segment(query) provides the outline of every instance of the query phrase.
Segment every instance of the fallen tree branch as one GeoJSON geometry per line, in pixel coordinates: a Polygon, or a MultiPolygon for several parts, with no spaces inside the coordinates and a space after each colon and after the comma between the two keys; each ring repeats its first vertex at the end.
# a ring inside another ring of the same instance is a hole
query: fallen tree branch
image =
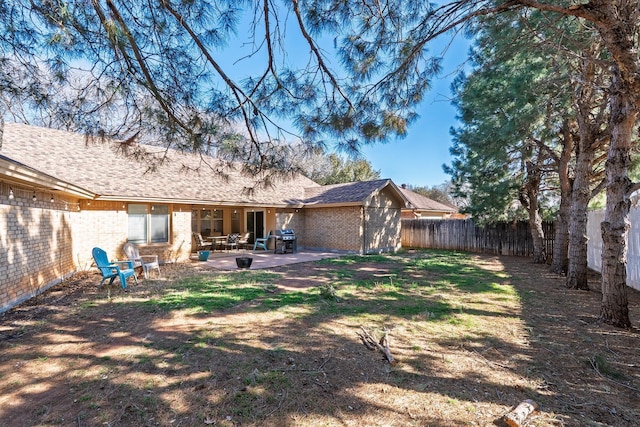
{"type": "Polygon", "coordinates": [[[595,359],[596,358],[590,358],[589,361],[592,367],[595,371],[600,377],[620,386],[621,386],[634,391],[640,393],[640,389],[634,387],[615,380],[607,376],[602,374],[599,369],[598,365],[595,359]]]}
{"type": "Polygon", "coordinates": [[[471,350],[478,356],[486,363],[490,366],[496,366],[505,369],[509,370],[513,370],[512,368],[506,365],[496,362],[489,360],[475,349],[471,350]]]}
{"type": "Polygon", "coordinates": [[[397,364],[397,362],[391,353],[389,347],[388,332],[386,331],[382,338],[378,341],[372,337],[370,333],[363,327],[361,327],[362,332],[357,333],[366,348],[373,351],[377,349],[382,352],[385,357],[390,364],[393,365],[397,364]]]}
{"type": "Polygon", "coordinates": [[[359,332],[357,333],[365,347],[369,350],[372,351],[376,350],[376,345],[371,343],[364,334],[363,334],[359,332]]]}

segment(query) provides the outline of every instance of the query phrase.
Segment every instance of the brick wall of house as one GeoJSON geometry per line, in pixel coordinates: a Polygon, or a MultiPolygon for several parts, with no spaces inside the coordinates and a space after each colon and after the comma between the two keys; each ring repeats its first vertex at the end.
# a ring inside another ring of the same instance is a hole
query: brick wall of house
{"type": "MultiPolygon", "coordinates": [[[[87,254],[88,260],[92,263],[91,250],[94,246],[98,246],[105,250],[111,258],[124,259],[125,255],[122,249],[127,240],[128,224],[128,217],[126,206],[119,202],[93,202],[88,206],[82,205],[82,214],[79,233],[84,236],[82,245],[76,249],[78,253],[87,254]]],[[[171,238],[169,243],[157,243],[137,246],[141,255],[158,255],[161,263],[185,261],[189,258],[191,251],[191,209],[187,206],[174,205],[170,207],[171,222],[171,238]]]]}
{"type": "MultiPolygon", "coordinates": [[[[165,249],[163,253],[159,255],[163,258],[165,262],[178,262],[188,260],[191,254],[192,246],[191,212],[189,207],[174,206],[172,216],[171,245],[165,245],[165,249]]],[[[141,247],[140,250],[141,255],[154,253],[155,248],[152,246],[148,247],[141,247]]]]}
{"type": "Polygon", "coordinates": [[[305,225],[303,235],[304,247],[321,250],[333,250],[360,253],[370,253],[393,252],[401,248],[401,238],[400,227],[401,207],[400,202],[388,188],[373,196],[366,207],[359,206],[339,207],[309,208],[303,209],[305,225]]]}
{"type": "Polygon", "coordinates": [[[369,208],[366,210],[367,220],[365,223],[366,244],[365,253],[371,253],[394,252],[401,248],[400,217],[401,216],[400,209],[393,209],[369,208]]]}
{"type": "Polygon", "coordinates": [[[328,207],[322,208],[304,209],[305,213],[304,242],[304,247],[319,250],[330,250],[362,253],[363,249],[363,237],[362,206],[351,206],[349,207],[328,207]]]}
{"type": "Polygon", "coordinates": [[[109,259],[124,259],[124,254],[121,250],[127,238],[128,219],[126,207],[122,203],[110,202],[94,202],[89,206],[83,206],[78,222],[74,227],[74,231],[78,238],[74,246],[74,252],[77,258],[79,269],[86,269],[92,265],[93,261],[91,250],[95,247],[99,247],[107,252],[109,259]]]}
{"type": "Polygon", "coordinates": [[[401,212],[399,208],[395,209],[367,208],[366,211],[367,220],[365,221],[366,247],[364,253],[371,253],[394,252],[401,248],[401,235],[400,224],[401,212]]]}
{"type": "Polygon", "coordinates": [[[296,235],[298,247],[305,247],[305,224],[306,220],[304,210],[302,209],[278,209],[276,213],[276,229],[293,229],[296,235]]]}
{"type": "Polygon", "coordinates": [[[0,313],[36,295],[51,286],[58,283],[75,271],[73,245],[75,238],[73,229],[80,214],[77,210],[77,205],[68,205],[57,200],[53,203],[40,197],[35,203],[28,197],[9,200],[4,194],[0,202],[0,313]],[[69,210],[69,206],[76,207],[69,210]]]}
{"type": "MultiPolygon", "coordinates": [[[[8,199],[6,192],[0,193],[0,312],[5,311],[57,284],[77,271],[86,270],[94,271],[91,249],[97,246],[105,250],[110,258],[124,259],[123,246],[127,242],[128,222],[127,212],[122,203],[108,202],[76,203],[56,197],[54,203],[49,202],[50,194],[38,194],[36,203],[31,200],[31,193],[20,194],[20,189],[14,188],[16,196],[12,201],[8,199]]],[[[140,254],[158,254],[162,263],[188,260],[191,252],[191,209],[176,206],[171,214],[171,242],[167,244],[140,245],[140,254]]],[[[96,274],[96,286],[100,279],[96,274]]]]}
{"type": "Polygon", "coordinates": [[[398,200],[390,195],[390,191],[386,190],[377,194],[372,198],[371,202],[365,209],[365,228],[364,232],[366,241],[365,246],[364,253],[370,253],[393,252],[401,248],[401,207],[398,200]]]}

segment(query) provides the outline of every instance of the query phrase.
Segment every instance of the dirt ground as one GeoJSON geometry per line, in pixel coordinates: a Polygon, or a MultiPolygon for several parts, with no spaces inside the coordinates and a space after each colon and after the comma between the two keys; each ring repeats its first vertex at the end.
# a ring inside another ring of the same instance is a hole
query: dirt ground
{"type": "MultiPolygon", "coordinates": [[[[200,316],[129,307],[129,302],[147,299],[151,290],[196,269],[198,264],[165,266],[162,280],[149,281],[125,294],[114,289],[111,301],[96,288],[97,276],[83,274],[0,316],[0,426],[198,426],[205,425],[228,426],[432,426],[495,425],[500,417],[524,399],[532,399],[541,407],[526,423],[533,426],[637,426],[640,419],[640,292],[629,291],[630,309],[634,329],[619,330],[598,322],[599,293],[567,290],[561,278],[522,258],[477,256],[478,264],[487,270],[507,272],[522,301],[520,311],[501,315],[474,309],[487,324],[485,337],[429,336],[409,322],[391,329],[391,347],[400,364],[391,367],[380,355],[367,351],[354,333],[362,326],[350,317],[339,318],[308,316],[304,307],[292,305],[287,311],[252,310],[250,303],[200,316]]],[[[312,262],[273,269],[282,275],[275,292],[289,292],[327,283],[321,266],[312,262]]],[[[393,263],[359,265],[362,275],[382,275],[399,267],[393,263]]],[[[230,274],[205,271],[200,274],[230,274]]]]}

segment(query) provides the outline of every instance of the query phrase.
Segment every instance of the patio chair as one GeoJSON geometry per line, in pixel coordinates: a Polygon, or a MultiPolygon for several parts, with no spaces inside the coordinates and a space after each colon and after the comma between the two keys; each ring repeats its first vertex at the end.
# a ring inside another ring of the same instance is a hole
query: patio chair
{"type": "Polygon", "coordinates": [[[236,250],[238,250],[238,241],[240,237],[240,233],[232,233],[227,236],[226,246],[227,250],[231,250],[235,247],[236,250]]]}
{"type": "Polygon", "coordinates": [[[96,247],[91,251],[97,268],[101,271],[102,279],[98,287],[99,289],[107,279],[110,279],[109,284],[110,286],[117,276],[120,280],[122,288],[126,290],[127,286],[126,282],[127,278],[133,276],[135,283],[138,284],[132,261],[109,261],[107,254],[103,249],[96,247]],[[126,264],[128,268],[121,268],[120,265],[124,265],[126,264]]]}
{"type": "Polygon", "coordinates": [[[269,231],[265,238],[256,238],[255,240],[253,249],[254,251],[259,247],[267,251],[267,245],[270,238],[270,234],[271,232],[269,231]]]}
{"type": "Polygon", "coordinates": [[[138,247],[132,243],[126,243],[123,248],[123,252],[124,251],[129,261],[133,261],[134,269],[141,266],[145,279],[149,279],[149,273],[152,269],[156,269],[158,272],[158,277],[162,273],[160,272],[158,255],[140,255],[138,247]]]}
{"type": "Polygon", "coordinates": [[[248,232],[246,233],[240,237],[237,243],[239,248],[241,247],[246,250],[249,244],[249,240],[251,235],[251,232],[248,232]]]}
{"type": "Polygon", "coordinates": [[[211,250],[214,248],[213,247],[212,243],[206,242],[203,238],[201,233],[194,233],[196,232],[192,233],[195,243],[195,247],[196,245],[195,251],[204,250],[211,250]]]}

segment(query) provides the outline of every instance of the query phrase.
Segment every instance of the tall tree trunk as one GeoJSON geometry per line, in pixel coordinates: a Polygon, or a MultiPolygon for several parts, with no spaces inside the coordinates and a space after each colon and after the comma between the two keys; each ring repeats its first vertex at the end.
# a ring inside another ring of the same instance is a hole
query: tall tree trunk
{"type": "Polygon", "coordinates": [[[574,147],[573,138],[569,123],[565,122],[563,126],[563,150],[560,156],[557,160],[557,166],[560,185],[560,202],[555,227],[555,233],[553,247],[553,255],[550,268],[550,272],[558,274],[566,274],[568,267],[568,251],[569,229],[572,186],[572,181],[569,174],[571,160],[574,147]]]}
{"type": "Polygon", "coordinates": [[[529,216],[529,224],[531,232],[534,250],[533,257],[533,263],[544,264],[547,258],[546,249],[544,245],[544,231],[542,227],[542,219],[539,213],[536,202],[535,210],[530,211],[529,216]]]}
{"type": "MultiPolygon", "coordinates": [[[[557,274],[566,274],[568,269],[568,256],[569,224],[571,200],[570,190],[568,195],[561,194],[560,202],[560,203],[554,227],[553,255],[550,268],[550,272],[557,274]]],[[[561,193],[565,192],[561,190],[561,193]]]]}
{"type": "Polygon", "coordinates": [[[615,64],[612,75],[610,110],[611,141],[605,169],[607,192],[605,218],[601,226],[603,238],[602,263],[602,290],[601,319],[606,323],[621,327],[630,327],[626,281],[627,236],[629,225],[630,194],[633,189],[628,174],[632,146],[633,128],[637,122],[640,109],[640,61],[638,55],[638,43],[640,8],[637,0],[593,0],[587,4],[587,14],[592,17],[615,64]]]}
{"type": "Polygon", "coordinates": [[[593,195],[591,187],[594,176],[594,162],[597,150],[601,153],[607,138],[601,135],[601,129],[605,127],[606,113],[609,105],[608,98],[598,87],[602,87],[603,72],[597,65],[596,59],[602,50],[600,43],[593,43],[588,51],[583,52],[580,83],[576,86],[576,119],[579,137],[576,148],[576,160],[570,212],[569,241],[569,260],[566,284],[567,288],[589,290],[588,281],[587,246],[588,241],[587,226],[588,204],[593,195]]]}
{"type": "Polygon", "coordinates": [[[576,178],[573,183],[573,187],[571,207],[571,221],[569,224],[569,263],[567,271],[567,288],[574,289],[589,289],[588,277],[587,254],[587,208],[591,195],[590,182],[589,178],[591,170],[593,155],[590,159],[586,159],[578,160],[576,164],[576,178]]]}
{"type": "Polygon", "coordinates": [[[629,228],[630,193],[631,183],[628,174],[631,158],[633,128],[638,118],[638,112],[634,107],[629,88],[623,83],[617,66],[615,66],[611,89],[611,114],[610,125],[612,132],[609,152],[606,164],[607,200],[604,220],[601,225],[603,241],[602,260],[602,290],[601,319],[606,323],[621,327],[630,327],[626,281],[627,249],[627,236],[629,228]]]}
{"type": "Polygon", "coordinates": [[[640,107],[640,61],[638,55],[638,43],[640,8],[637,0],[592,0],[567,7],[548,2],[542,2],[531,0],[521,0],[516,3],[543,10],[551,10],[564,14],[583,18],[594,23],[614,63],[610,105],[611,109],[610,127],[612,133],[605,171],[607,201],[604,221],[601,225],[603,240],[602,263],[602,294],[601,317],[604,322],[623,327],[630,326],[626,285],[626,239],[628,230],[629,194],[632,189],[628,174],[632,144],[632,130],[637,120],[640,107]]]}
{"type": "Polygon", "coordinates": [[[593,138],[583,131],[578,146],[575,170],[575,174],[572,192],[572,199],[570,211],[568,258],[568,265],[566,286],[571,289],[579,289],[588,290],[587,239],[587,210],[591,195],[591,179],[594,155],[591,142],[593,138]]]}
{"type": "Polygon", "coordinates": [[[542,226],[542,219],[539,213],[539,209],[538,196],[541,179],[541,173],[540,168],[531,161],[526,161],[527,176],[520,193],[520,200],[523,205],[528,210],[529,218],[529,224],[533,245],[533,262],[541,264],[546,262],[546,250],[544,246],[544,232],[542,226]]]}

